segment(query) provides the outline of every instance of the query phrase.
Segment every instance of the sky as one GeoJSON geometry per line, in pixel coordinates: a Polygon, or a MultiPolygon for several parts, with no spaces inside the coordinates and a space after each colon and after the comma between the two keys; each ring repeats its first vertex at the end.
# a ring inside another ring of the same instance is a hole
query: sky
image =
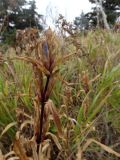
{"type": "Polygon", "coordinates": [[[88,1],[90,0],[36,0],[36,4],[38,13],[45,15],[47,19],[50,19],[47,21],[51,21],[48,23],[52,23],[53,19],[58,18],[56,17],[60,14],[59,13],[63,15],[68,21],[72,22],[76,16],[79,16],[83,10],[86,13],[90,11],[92,6],[90,2],[88,1]]]}

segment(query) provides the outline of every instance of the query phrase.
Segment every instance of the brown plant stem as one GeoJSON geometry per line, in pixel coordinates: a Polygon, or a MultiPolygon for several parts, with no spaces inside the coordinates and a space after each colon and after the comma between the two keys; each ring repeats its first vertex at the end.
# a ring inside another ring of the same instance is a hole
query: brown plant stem
{"type": "Polygon", "coordinates": [[[38,150],[39,148],[39,146],[42,141],[42,135],[43,125],[44,111],[45,104],[47,100],[46,97],[46,93],[48,88],[50,77],[51,76],[47,76],[47,78],[45,86],[42,97],[41,102],[41,110],[40,123],[40,130],[39,134],[37,138],[38,150]]]}

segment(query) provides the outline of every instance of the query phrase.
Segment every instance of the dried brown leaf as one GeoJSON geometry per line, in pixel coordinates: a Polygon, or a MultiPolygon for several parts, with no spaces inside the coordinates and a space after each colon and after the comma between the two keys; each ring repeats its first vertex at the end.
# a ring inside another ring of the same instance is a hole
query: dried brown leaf
{"type": "Polygon", "coordinates": [[[4,154],[3,156],[1,149],[0,152],[0,160],[5,160],[4,154]]]}
{"type": "Polygon", "coordinates": [[[80,146],[78,146],[78,151],[76,155],[76,157],[77,159],[75,160],[82,160],[82,151],[80,146]]]}
{"type": "Polygon", "coordinates": [[[23,143],[22,139],[20,139],[16,138],[13,145],[13,149],[16,154],[16,156],[17,154],[20,159],[21,160],[29,160],[27,156],[26,157],[26,153],[24,147],[23,148],[24,143],[23,143]]]}
{"type": "Polygon", "coordinates": [[[29,124],[32,125],[34,124],[33,120],[26,120],[21,124],[20,129],[21,130],[25,127],[27,127],[25,126],[29,124]]]}
{"type": "Polygon", "coordinates": [[[59,116],[60,117],[52,101],[53,100],[48,100],[48,102],[46,103],[45,108],[46,106],[47,105],[47,106],[49,109],[51,114],[52,114],[54,122],[57,128],[59,136],[63,137],[63,133],[61,124],[60,120],[59,116]]]}
{"type": "Polygon", "coordinates": [[[104,150],[109,153],[113,154],[118,157],[120,157],[120,153],[119,153],[115,151],[109,147],[93,139],[88,139],[86,143],[84,145],[82,149],[82,152],[84,152],[91,143],[96,143],[98,145],[104,150]]]}
{"type": "Polygon", "coordinates": [[[40,144],[38,158],[40,160],[50,160],[51,154],[50,155],[51,151],[50,142],[49,140],[45,140],[44,142],[40,144]]]}
{"type": "Polygon", "coordinates": [[[14,151],[12,151],[10,152],[5,155],[5,159],[10,160],[20,160],[18,156],[17,157],[14,151]]]}
{"type": "Polygon", "coordinates": [[[46,69],[42,63],[43,62],[41,62],[30,57],[25,57],[27,56],[21,57],[23,56],[19,57],[16,57],[16,59],[18,59],[26,61],[32,64],[34,65],[32,66],[35,66],[42,72],[46,75],[49,75],[50,74],[48,70],[46,69]]]}
{"type": "Polygon", "coordinates": [[[48,89],[47,90],[45,96],[46,101],[49,97],[51,93],[55,83],[56,79],[53,77],[51,77],[49,81],[48,89]]]}
{"type": "Polygon", "coordinates": [[[30,143],[33,155],[33,160],[39,160],[38,157],[37,151],[37,147],[34,141],[31,141],[30,143]]]}
{"type": "Polygon", "coordinates": [[[40,97],[36,96],[33,102],[34,106],[34,132],[35,138],[38,134],[39,136],[39,132],[40,120],[40,109],[39,98],[40,97]]]}
{"type": "Polygon", "coordinates": [[[60,151],[61,149],[62,151],[62,147],[61,144],[60,144],[58,139],[57,136],[56,136],[53,134],[49,132],[45,135],[50,135],[52,139],[60,151]]]}

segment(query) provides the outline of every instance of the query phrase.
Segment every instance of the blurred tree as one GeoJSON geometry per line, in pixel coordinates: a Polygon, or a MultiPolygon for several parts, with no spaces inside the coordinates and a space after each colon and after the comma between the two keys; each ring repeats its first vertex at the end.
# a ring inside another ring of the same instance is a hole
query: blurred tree
{"type": "Polygon", "coordinates": [[[43,29],[41,24],[40,23],[40,19],[42,16],[43,15],[39,15],[36,11],[36,7],[35,0],[32,0],[28,2],[25,1],[27,0],[0,0],[0,30],[2,34],[3,39],[4,37],[4,42],[10,42],[10,39],[14,39],[13,38],[15,34],[15,30],[18,29],[25,29],[27,27],[37,27],[37,28],[42,30],[43,29]]]}
{"type": "MultiPolygon", "coordinates": [[[[105,12],[107,16],[107,22],[110,24],[108,25],[113,25],[115,22],[117,17],[120,16],[120,0],[102,0],[102,5],[105,12]]],[[[91,22],[91,26],[96,26],[97,24],[97,19],[99,15],[99,19],[101,19],[101,15],[102,17],[100,10],[99,11],[96,5],[94,8],[93,6],[93,11],[88,13],[85,15],[87,19],[91,22]]],[[[89,0],[91,3],[96,4],[96,0],[91,0],[89,0]]],[[[101,23],[98,25],[102,26],[103,26],[103,25],[102,21],[98,22],[101,23]]],[[[99,4],[100,2],[100,0],[97,0],[98,2],[99,4]]]]}
{"type": "Polygon", "coordinates": [[[74,24],[76,29],[80,29],[81,31],[85,30],[89,28],[89,22],[84,13],[85,12],[81,12],[81,15],[79,17],[75,17],[74,24]]]}

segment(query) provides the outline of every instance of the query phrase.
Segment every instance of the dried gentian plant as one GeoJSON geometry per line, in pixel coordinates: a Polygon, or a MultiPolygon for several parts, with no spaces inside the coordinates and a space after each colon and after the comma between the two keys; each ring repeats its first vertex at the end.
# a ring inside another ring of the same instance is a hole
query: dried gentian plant
{"type": "Polygon", "coordinates": [[[52,114],[54,121],[58,131],[58,135],[62,137],[63,136],[62,127],[61,127],[59,115],[55,108],[53,103],[50,99],[50,96],[55,83],[55,81],[58,77],[59,69],[59,64],[72,55],[63,56],[61,52],[61,47],[59,37],[57,37],[55,33],[49,28],[48,30],[44,32],[40,39],[38,39],[34,40],[34,47],[32,48],[32,52],[36,55],[34,56],[20,56],[16,58],[32,63],[34,74],[35,89],[34,108],[35,113],[34,114],[34,135],[36,142],[38,146],[38,150],[41,143],[42,142],[43,142],[46,137],[46,133],[48,132],[49,126],[48,121],[49,114],[52,114]]]}

